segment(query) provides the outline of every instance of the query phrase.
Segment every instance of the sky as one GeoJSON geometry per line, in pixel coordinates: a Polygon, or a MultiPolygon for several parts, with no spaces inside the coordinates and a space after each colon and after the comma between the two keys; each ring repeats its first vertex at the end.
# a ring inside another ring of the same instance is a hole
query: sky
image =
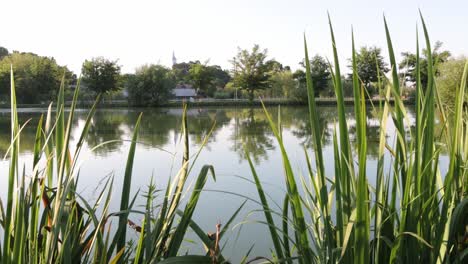
{"type": "Polygon", "coordinates": [[[0,45],[10,50],[24,51],[54,57],[60,65],[66,65],[78,75],[84,60],[99,56],[118,61],[123,73],[130,73],[143,64],[160,64],[171,67],[173,51],[178,62],[198,60],[231,69],[230,60],[236,55],[238,47],[249,50],[255,43],[268,50],[268,56],[294,69],[300,68],[298,63],[304,58],[303,35],[307,38],[310,55],[319,54],[331,60],[332,52],[327,15],[327,11],[332,19],[341,65],[346,66],[351,53],[351,26],[354,30],[356,46],[380,46],[385,56],[387,52],[383,19],[385,13],[396,52],[415,51],[416,28],[418,24],[422,38],[418,8],[423,13],[432,42],[439,40],[444,43],[443,47],[456,56],[468,55],[468,36],[466,26],[468,22],[468,0],[395,0],[391,1],[371,0],[328,0],[324,1],[310,0],[239,0],[235,1],[219,0],[159,0],[147,1],[135,0],[129,1],[85,0],[77,1],[61,0],[57,1],[17,0],[11,1],[3,0],[0,6],[0,45]]]}

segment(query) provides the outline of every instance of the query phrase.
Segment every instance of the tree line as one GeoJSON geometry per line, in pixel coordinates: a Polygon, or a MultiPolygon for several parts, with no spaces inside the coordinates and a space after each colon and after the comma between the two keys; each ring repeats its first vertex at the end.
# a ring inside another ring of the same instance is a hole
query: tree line
{"type": "MultiPolygon", "coordinates": [[[[173,97],[172,90],[178,85],[189,85],[197,90],[198,96],[222,99],[233,98],[247,98],[251,100],[257,97],[284,98],[300,101],[307,100],[305,65],[304,61],[299,62],[301,68],[294,71],[269,56],[267,49],[263,49],[258,45],[254,45],[252,49],[240,49],[230,61],[231,69],[223,69],[217,65],[209,65],[209,61],[202,62],[196,61],[177,63],[170,68],[156,64],[144,65],[136,69],[134,73],[122,74],[118,61],[101,57],[91,58],[83,63],[81,71],[82,76],[81,85],[84,89],[83,97],[93,99],[99,92],[110,98],[119,98],[128,100],[129,104],[143,106],[160,105],[173,97]]],[[[44,103],[53,100],[62,81],[74,87],[77,83],[77,76],[65,66],[58,65],[54,58],[42,56],[32,53],[14,51],[10,53],[6,48],[0,46],[0,102],[7,102],[10,80],[10,68],[12,64],[15,72],[18,103],[44,103]]],[[[362,84],[366,89],[370,97],[381,96],[382,89],[377,83],[386,83],[386,73],[390,70],[378,46],[362,46],[356,54],[357,70],[362,84]]],[[[432,51],[437,85],[442,98],[446,99],[449,105],[461,76],[464,58],[453,58],[450,52],[442,49],[442,42],[436,42],[432,51]]],[[[317,97],[332,97],[334,93],[332,84],[331,63],[320,55],[315,55],[310,60],[312,80],[317,97]]],[[[416,54],[409,52],[403,52],[399,68],[402,80],[405,85],[404,96],[411,97],[414,92],[413,86],[416,81],[416,54]]],[[[426,86],[427,78],[427,50],[422,50],[420,63],[422,88],[426,86]]],[[[352,96],[352,87],[351,76],[342,76],[344,96],[352,96]]]]}

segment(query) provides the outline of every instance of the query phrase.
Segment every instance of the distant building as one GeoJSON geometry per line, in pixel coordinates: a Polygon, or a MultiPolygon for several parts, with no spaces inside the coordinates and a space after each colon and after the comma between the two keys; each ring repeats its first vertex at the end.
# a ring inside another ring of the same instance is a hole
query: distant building
{"type": "Polygon", "coordinates": [[[173,67],[176,63],[177,65],[177,60],[175,56],[175,52],[173,50],[172,59],[173,67]]]}
{"type": "Polygon", "coordinates": [[[172,93],[176,99],[188,99],[197,97],[197,91],[191,85],[187,84],[178,84],[172,91],[172,93]]]}

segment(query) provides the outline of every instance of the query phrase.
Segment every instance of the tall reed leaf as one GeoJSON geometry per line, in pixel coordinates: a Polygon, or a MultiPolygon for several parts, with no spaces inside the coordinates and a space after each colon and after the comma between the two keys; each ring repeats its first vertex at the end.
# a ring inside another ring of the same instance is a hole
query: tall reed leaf
{"type": "MultiPolygon", "coordinates": [[[[129,208],[129,202],[131,186],[132,176],[133,167],[135,154],[141,118],[142,114],[140,114],[136,122],[133,133],[132,140],[129,151],[125,170],[120,207],[120,211],[127,211],[129,208]]],[[[119,222],[118,229],[116,237],[117,241],[117,253],[125,247],[126,239],[126,227],[128,219],[128,213],[124,213],[119,216],[119,222]]]]}

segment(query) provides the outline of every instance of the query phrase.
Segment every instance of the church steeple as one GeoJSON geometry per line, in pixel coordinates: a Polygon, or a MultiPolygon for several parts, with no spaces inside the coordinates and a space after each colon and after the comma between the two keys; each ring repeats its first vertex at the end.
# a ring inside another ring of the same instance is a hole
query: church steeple
{"type": "Polygon", "coordinates": [[[177,65],[177,60],[175,56],[175,52],[173,50],[172,59],[173,67],[176,63],[177,65]]]}

